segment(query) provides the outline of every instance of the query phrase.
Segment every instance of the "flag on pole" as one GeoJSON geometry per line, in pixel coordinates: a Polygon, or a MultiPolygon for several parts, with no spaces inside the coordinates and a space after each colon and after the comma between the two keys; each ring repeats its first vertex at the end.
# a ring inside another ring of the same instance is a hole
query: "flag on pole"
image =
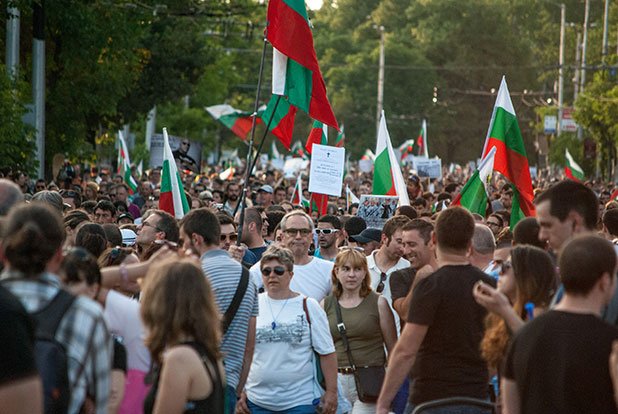
{"type": "Polygon", "coordinates": [[[308,113],[311,118],[338,129],[338,124],[326,94],[326,87],[319,66],[313,43],[313,38],[304,0],[271,0],[268,4],[266,37],[273,47],[273,73],[272,94],[287,96],[291,104],[308,113]]]}
{"type": "Polygon", "coordinates": [[[402,161],[406,159],[409,155],[413,155],[415,145],[415,141],[412,139],[408,139],[398,147],[398,149],[401,155],[401,159],[402,161]]]}
{"type": "Polygon", "coordinates": [[[370,149],[366,149],[365,153],[364,154],[361,158],[361,160],[368,160],[375,161],[376,156],[375,155],[370,149]]]}
{"type": "Polygon", "coordinates": [[[395,195],[399,197],[399,205],[408,205],[410,204],[406,185],[400,167],[393,150],[389,134],[387,129],[384,111],[382,111],[377,141],[376,152],[376,157],[374,163],[373,189],[372,194],[377,195],[395,195]]]}
{"type": "Polygon", "coordinates": [[[306,200],[303,196],[302,180],[302,176],[300,174],[297,178],[295,187],[290,202],[293,205],[299,205],[305,208],[309,208],[309,200],[306,200]]]}
{"type": "Polygon", "coordinates": [[[513,196],[510,225],[511,229],[524,217],[535,215],[532,184],[527,157],[522,136],[518,124],[514,108],[511,101],[505,77],[503,76],[494,107],[483,152],[482,158],[486,157],[493,146],[497,148],[494,161],[494,170],[502,174],[513,186],[513,196]]]}
{"type": "Polygon", "coordinates": [[[494,146],[484,159],[483,159],[474,173],[468,180],[451,205],[459,205],[467,209],[472,213],[478,213],[485,218],[489,195],[487,190],[487,186],[492,175],[494,163],[494,157],[497,150],[494,146]]]}
{"type": "Polygon", "coordinates": [[[306,151],[310,154],[312,153],[312,148],[313,144],[328,145],[328,126],[318,121],[314,121],[312,128],[306,142],[305,147],[306,151]]]}
{"type": "Polygon", "coordinates": [[[416,145],[417,143],[417,155],[422,156],[428,158],[427,133],[427,128],[426,121],[427,120],[423,119],[421,129],[417,138],[416,145]]]}
{"type": "Polygon", "coordinates": [[[320,216],[327,214],[328,200],[329,195],[316,193],[311,193],[310,206],[310,211],[317,211],[320,216]]]}
{"type": "Polygon", "coordinates": [[[118,173],[123,179],[123,180],[127,185],[129,189],[129,194],[133,194],[138,190],[138,185],[131,173],[131,166],[128,149],[125,141],[121,131],[118,131],[119,146],[118,161],[118,173]]]}
{"type": "Polygon", "coordinates": [[[350,186],[346,184],[346,190],[345,188],[346,194],[346,210],[349,209],[349,205],[356,203],[361,203],[360,202],[359,198],[355,195],[354,194],[349,187],[350,186]]]}
{"type": "Polygon", "coordinates": [[[292,139],[295,117],[297,110],[297,108],[289,103],[284,97],[272,96],[265,110],[260,116],[267,126],[270,120],[269,131],[278,138],[287,150],[290,150],[290,146],[292,139]]]}
{"type": "Polygon", "coordinates": [[[304,151],[303,147],[300,141],[296,141],[293,145],[291,149],[292,158],[293,157],[294,157],[306,159],[308,158],[304,151]]]}
{"type": "Polygon", "coordinates": [[[163,166],[161,176],[161,184],[159,204],[160,209],[167,212],[177,219],[182,219],[188,212],[190,208],[186,198],[181,179],[177,169],[176,163],[171,150],[167,129],[163,128],[164,147],[163,150],[163,166]]]}
{"type": "Polygon", "coordinates": [[[137,174],[141,181],[143,174],[143,160],[140,160],[140,162],[136,168],[136,170],[137,174]]]}
{"type": "Polygon", "coordinates": [[[338,134],[337,135],[335,143],[335,147],[344,147],[345,143],[345,139],[344,124],[342,123],[340,127],[340,130],[338,134]]]}
{"type": "MultiPolygon", "coordinates": [[[[227,127],[236,135],[243,140],[246,140],[247,136],[251,130],[252,124],[252,113],[250,112],[238,110],[227,104],[223,104],[206,107],[205,109],[213,118],[227,127]]],[[[256,124],[261,123],[261,118],[256,118],[256,124]]]]}
{"type": "Polygon", "coordinates": [[[580,182],[584,180],[585,177],[583,169],[575,162],[568,149],[565,149],[566,164],[565,167],[565,174],[569,179],[580,182]]]}

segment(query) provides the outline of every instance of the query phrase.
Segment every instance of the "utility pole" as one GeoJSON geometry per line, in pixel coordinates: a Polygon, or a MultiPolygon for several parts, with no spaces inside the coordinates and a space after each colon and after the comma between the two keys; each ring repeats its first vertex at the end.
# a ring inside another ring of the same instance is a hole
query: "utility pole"
{"type": "Polygon", "coordinates": [[[155,133],[156,127],[156,123],[157,109],[155,104],[152,109],[148,112],[146,127],[146,135],[145,140],[146,148],[150,151],[152,135],[155,133]]]}
{"type": "Polygon", "coordinates": [[[602,61],[604,65],[605,63],[606,57],[608,53],[608,29],[609,7],[609,0],[605,0],[604,7],[604,15],[602,49],[602,61]]]}
{"type": "Polygon", "coordinates": [[[44,8],[44,0],[38,2],[33,2],[33,59],[32,66],[33,74],[32,81],[34,112],[34,125],[36,133],[37,159],[39,163],[38,170],[38,177],[42,179],[45,175],[45,73],[45,61],[44,8]]]}
{"type": "Polygon", "coordinates": [[[580,70],[579,71],[581,54],[580,55],[581,45],[581,33],[578,32],[576,38],[576,43],[575,66],[575,72],[573,80],[574,85],[574,89],[573,104],[576,100],[579,92],[579,88],[580,70]]]}
{"type": "Polygon", "coordinates": [[[20,31],[20,12],[18,8],[14,7],[7,7],[6,34],[6,47],[5,62],[8,74],[15,79],[18,75],[19,67],[19,53],[20,31]]]}
{"type": "Polygon", "coordinates": [[[579,89],[580,93],[583,93],[585,88],[586,74],[586,61],[587,41],[588,37],[589,15],[589,0],[585,0],[585,10],[583,32],[582,57],[581,60],[581,68],[580,87],[579,89]]]}
{"type": "Polygon", "coordinates": [[[379,26],[378,29],[380,33],[379,65],[378,82],[377,106],[376,125],[376,137],[379,132],[380,120],[383,108],[384,81],[385,50],[385,30],[384,26],[379,26]]]}
{"type": "Polygon", "coordinates": [[[564,3],[560,5],[561,11],[560,39],[559,52],[559,73],[558,96],[558,114],[557,135],[561,135],[561,121],[562,123],[564,96],[563,98],[564,82],[564,48],[566,17],[565,5],[564,3]]]}

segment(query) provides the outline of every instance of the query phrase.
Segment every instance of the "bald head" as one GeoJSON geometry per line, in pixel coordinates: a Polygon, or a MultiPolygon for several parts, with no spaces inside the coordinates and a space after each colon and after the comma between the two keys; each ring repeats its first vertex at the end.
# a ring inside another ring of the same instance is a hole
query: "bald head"
{"type": "Polygon", "coordinates": [[[19,186],[13,182],[9,180],[5,179],[0,179],[0,216],[5,216],[12,207],[17,204],[24,200],[23,194],[19,186]]]}

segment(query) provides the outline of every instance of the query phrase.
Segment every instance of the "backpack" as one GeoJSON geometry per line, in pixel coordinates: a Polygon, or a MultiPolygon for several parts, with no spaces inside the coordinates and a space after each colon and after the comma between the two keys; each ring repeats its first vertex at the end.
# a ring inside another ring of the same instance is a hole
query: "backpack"
{"type": "Polygon", "coordinates": [[[75,296],[65,291],[60,289],[54,298],[42,309],[30,314],[36,322],[34,350],[36,363],[43,384],[44,394],[44,414],[68,413],[70,399],[70,384],[68,374],[68,360],[65,347],[55,339],[56,332],[64,316],[75,300],[75,296]]]}

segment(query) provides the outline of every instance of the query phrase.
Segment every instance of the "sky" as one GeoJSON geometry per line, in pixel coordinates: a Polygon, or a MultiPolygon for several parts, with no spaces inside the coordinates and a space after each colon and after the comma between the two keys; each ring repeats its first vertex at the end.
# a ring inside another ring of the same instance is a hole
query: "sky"
{"type": "Polygon", "coordinates": [[[307,7],[310,9],[314,10],[319,9],[322,5],[323,4],[323,0],[306,0],[307,7]]]}

